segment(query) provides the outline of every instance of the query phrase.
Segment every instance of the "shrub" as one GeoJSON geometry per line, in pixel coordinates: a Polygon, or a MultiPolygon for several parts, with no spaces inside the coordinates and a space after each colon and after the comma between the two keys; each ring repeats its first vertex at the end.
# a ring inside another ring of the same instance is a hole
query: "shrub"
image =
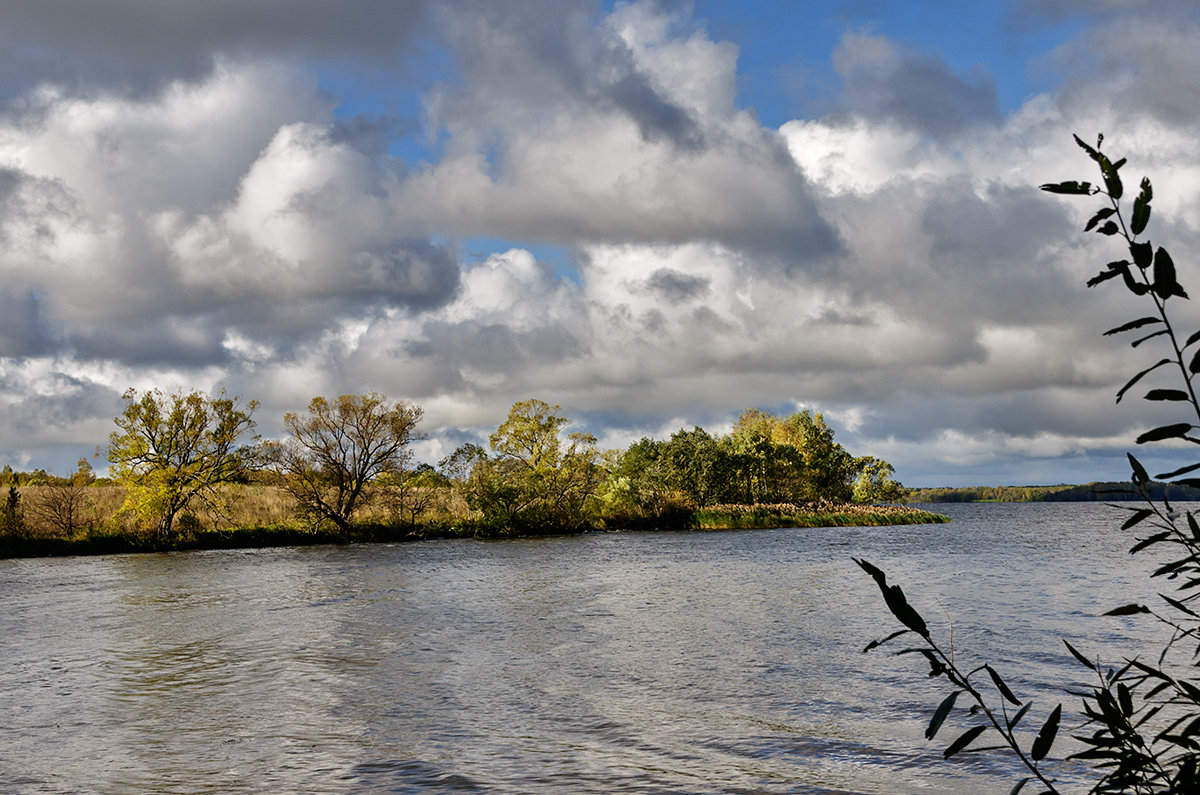
{"type": "MultiPolygon", "coordinates": [[[[1171,634],[1154,656],[1135,650],[1116,667],[1106,667],[1064,641],[1067,649],[1095,682],[1081,693],[1084,732],[1075,736],[1086,748],[1068,758],[1087,761],[1098,775],[1091,792],[1179,792],[1200,790],[1200,682],[1192,675],[1200,661],[1200,605],[1200,523],[1193,511],[1176,512],[1167,501],[1157,502],[1152,495],[1150,474],[1131,454],[1131,488],[1143,498],[1140,506],[1132,508],[1122,530],[1153,528],[1130,549],[1132,554],[1154,549],[1168,556],[1152,576],[1169,578],[1176,587],[1173,595],[1161,594],[1162,604],[1126,604],[1114,608],[1105,615],[1146,616],[1163,624],[1171,634]]],[[[1102,135],[1094,148],[1076,137],[1076,141],[1100,169],[1100,183],[1070,181],[1043,185],[1042,190],[1057,194],[1106,197],[1107,203],[1088,220],[1084,231],[1121,239],[1130,256],[1110,263],[1087,283],[1090,288],[1112,280],[1154,307],[1148,313],[1112,328],[1105,335],[1134,334],[1133,347],[1151,340],[1167,344],[1166,356],[1131,377],[1117,393],[1118,402],[1147,377],[1175,373],[1174,385],[1148,389],[1145,400],[1177,402],[1188,419],[1144,431],[1136,440],[1139,445],[1176,439],[1200,445],[1200,406],[1193,383],[1200,370],[1200,331],[1182,340],[1168,312],[1172,299],[1189,297],[1177,278],[1174,262],[1166,249],[1140,238],[1150,219],[1153,193],[1150,181],[1144,178],[1130,208],[1123,204],[1122,159],[1114,162],[1101,151],[1102,135]]],[[[994,667],[984,663],[968,671],[934,635],[898,585],[888,583],[886,573],[864,560],[855,560],[878,584],[888,609],[904,628],[868,645],[865,652],[904,635],[916,635],[919,643],[898,653],[917,653],[930,665],[930,676],[945,678],[953,688],[935,710],[925,735],[932,740],[950,713],[969,702],[971,714],[980,716],[976,724],[949,744],[943,753],[947,759],[966,749],[983,734],[999,734],[1003,747],[1016,755],[1030,773],[1013,788],[1014,793],[1035,779],[1049,792],[1058,792],[1046,767],[1064,716],[1061,703],[1050,711],[1032,737],[1017,732],[1032,703],[1019,699],[994,667]]],[[[1200,486],[1200,479],[1185,476],[1200,470],[1199,462],[1154,477],[1187,486],[1200,486]]]]}

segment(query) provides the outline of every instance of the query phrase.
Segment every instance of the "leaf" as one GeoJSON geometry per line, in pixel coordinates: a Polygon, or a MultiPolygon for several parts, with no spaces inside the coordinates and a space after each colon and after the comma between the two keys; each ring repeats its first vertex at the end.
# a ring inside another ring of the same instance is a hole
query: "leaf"
{"type": "Polygon", "coordinates": [[[1041,185],[1040,189],[1044,191],[1059,194],[1075,194],[1088,195],[1094,192],[1090,182],[1065,181],[1058,183],[1049,183],[1041,185]]]}
{"type": "Polygon", "coordinates": [[[1200,614],[1198,614],[1185,605],[1183,602],[1179,601],[1160,593],[1159,596],[1173,607],[1180,611],[1188,614],[1194,617],[1200,618],[1200,614]]]}
{"type": "Polygon", "coordinates": [[[1007,725],[1010,730],[1014,729],[1027,713],[1033,704],[1032,700],[1023,706],[1012,718],[1007,720],[1007,725]]]}
{"type": "MultiPolygon", "coordinates": [[[[1125,392],[1135,384],[1142,378],[1157,368],[1171,363],[1171,360],[1164,358],[1154,365],[1140,372],[1134,376],[1118,391],[1117,395],[1116,402],[1119,403],[1125,392]]],[[[1197,356],[1200,357],[1200,351],[1197,356]]]]}
{"type": "Polygon", "coordinates": [[[1121,530],[1128,530],[1153,515],[1155,513],[1148,509],[1139,509],[1134,511],[1130,518],[1125,521],[1121,527],[1121,530]]]}
{"type": "Polygon", "coordinates": [[[1131,231],[1134,236],[1141,234],[1147,226],[1151,213],[1150,202],[1153,196],[1151,185],[1147,178],[1143,178],[1139,195],[1134,203],[1131,224],[1131,231]]]}
{"type": "Polygon", "coordinates": [[[1009,795],[1018,795],[1025,785],[1032,780],[1029,776],[1020,780],[1010,791],[1009,795]]]}
{"type": "Polygon", "coordinates": [[[1173,482],[1171,485],[1183,486],[1191,488],[1200,488],[1200,479],[1194,478],[1185,478],[1173,482]]]}
{"type": "Polygon", "coordinates": [[[1094,231],[1107,236],[1112,236],[1118,234],[1120,230],[1117,224],[1112,221],[1108,221],[1094,231]]]}
{"type": "Polygon", "coordinates": [[[1096,276],[1088,280],[1086,286],[1090,288],[1098,285],[1117,276],[1122,275],[1122,272],[1118,270],[1109,270],[1107,271],[1102,271],[1096,276]]]}
{"type": "Polygon", "coordinates": [[[1100,155],[1099,162],[1109,196],[1115,201],[1119,200],[1123,194],[1123,185],[1118,173],[1119,165],[1114,165],[1105,155],[1100,155]]]}
{"type": "Polygon", "coordinates": [[[882,645],[896,638],[909,632],[911,630],[905,629],[893,633],[886,637],[881,639],[872,641],[863,649],[863,653],[867,653],[873,649],[882,645]]]}
{"type": "Polygon", "coordinates": [[[1200,463],[1192,464],[1170,472],[1156,475],[1156,479],[1163,480],[1169,479],[1180,475],[1200,469],[1200,463]]]}
{"type": "Polygon", "coordinates": [[[1148,242],[1140,242],[1136,243],[1131,243],[1129,247],[1135,265],[1141,269],[1144,270],[1152,264],[1153,256],[1153,246],[1148,242]]]}
{"type": "Polygon", "coordinates": [[[1188,297],[1178,282],[1176,276],[1176,270],[1172,259],[1165,248],[1159,247],[1155,254],[1153,262],[1153,277],[1154,291],[1161,299],[1166,299],[1174,295],[1178,295],[1185,298],[1188,297]]]}
{"type": "Polygon", "coordinates": [[[1118,683],[1117,688],[1118,702],[1122,714],[1128,716],[1134,712],[1132,698],[1128,686],[1123,683],[1118,683]]]}
{"type": "Polygon", "coordinates": [[[962,691],[956,690],[944,699],[935,710],[925,734],[926,740],[932,740],[942,724],[952,709],[957,698],[962,691]]]}
{"type": "Polygon", "coordinates": [[[1096,665],[1087,658],[1068,642],[1064,638],[1064,643],[1075,658],[1091,670],[1097,671],[1096,665]]]}
{"type": "Polygon", "coordinates": [[[1129,550],[1129,554],[1134,554],[1156,543],[1159,543],[1169,538],[1172,535],[1166,531],[1154,534],[1140,541],[1129,550]]]}
{"type": "Polygon", "coordinates": [[[927,627],[923,619],[917,611],[909,605],[899,585],[888,586],[884,572],[863,559],[853,559],[861,568],[874,578],[883,595],[888,608],[903,625],[912,630],[922,637],[927,639],[929,635],[927,627]]]}
{"type": "Polygon", "coordinates": [[[1021,703],[1012,692],[996,671],[988,664],[983,667],[986,669],[997,689],[1004,698],[1014,705],[1020,706],[1021,703]]]}
{"type": "Polygon", "coordinates": [[[1189,364],[1188,369],[1190,373],[1195,374],[1200,372],[1200,350],[1197,350],[1189,364]]]}
{"type": "Polygon", "coordinates": [[[1126,453],[1133,471],[1133,482],[1140,484],[1148,483],[1149,478],[1145,469],[1132,454],[1126,453]]]}
{"type": "Polygon", "coordinates": [[[949,759],[961,751],[987,729],[987,725],[980,725],[972,728],[968,730],[947,747],[943,753],[944,759],[949,759]]]}
{"type": "Polygon", "coordinates": [[[1131,603],[1110,610],[1102,614],[1106,616],[1120,616],[1133,615],[1143,613],[1149,613],[1150,611],[1146,606],[1135,603],[1131,603]]]}
{"type": "Polygon", "coordinates": [[[1152,429],[1140,435],[1136,440],[1137,444],[1182,437],[1195,426],[1189,423],[1175,423],[1173,424],[1152,429]]]}
{"type": "Polygon", "coordinates": [[[1104,332],[1102,336],[1108,336],[1139,328],[1156,323],[1163,322],[1160,318],[1147,316],[1124,324],[1104,332]]]}
{"type": "Polygon", "coordinates": [[[1167,334],[1169,331],[1165,330],[1160,330],[1138,339],[1131,343],[1131,347],[1136,348],[1144,342],[1155,337],[1167,334]]]}
{"type": "Polygon", "coordinates": [[[1120,272],[1123,278],[1127,289],[1136,295],[1144,295],[1150,291],[1150,286],[1136,279],[1127,267],[1120,272]]]}
{"type": "Polygon", "coordinates": [[[1185,401],[1189,400],[1188,394],[1182,390],[1172,389],[1152,389],[1145,396],[1145,400],[1158,401],[1185,401]]]}
{"type": "Polygon", "coordinates": [[[1085,232],[1090,231],[1101,221],[1106,219],[1113,215],[1116,211],[1116,209],[1110,207],[1099,210],[1088,222],[1084,229],[1085,232]]]}
{"type": "MultiPolygon", "coordinates": [[[[1086,151],[1093,160],[1098,160],[1101,156],[1098,151],[1087,144],[1081,139],[1077,135],[1073,135],[1074,139],[1078,145],[1086,151]]],[[[1098,146],[1103,140],[1103,136],[1102,133],[1099,137],[1098,146]]]]}
{"type": "Polygon", "coordinates": [[[1062,708],[1060,704],[1053,710],[1036,737],[1031,748],[1031,756],[1034,761],[1040,761],[1046,757],[1052,746],[1058,731],[1062,708]]]}

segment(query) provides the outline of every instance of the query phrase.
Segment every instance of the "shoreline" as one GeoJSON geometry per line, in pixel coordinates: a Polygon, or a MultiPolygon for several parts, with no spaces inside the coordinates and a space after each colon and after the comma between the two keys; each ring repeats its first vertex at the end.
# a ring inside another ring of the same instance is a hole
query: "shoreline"
{"type": "Polygon", "coordinates": [[[513,528],[496,528],[468,522],[451,525],[364,525],[347,532],[322,528],[311,529],[293,525],[277,525],[194,531],[188,536],[160,539],[144,533],[122,532],[94,532],[70,538],[60,536],[0,537],[0,559],[151,553],[199,550],[248,549],[335,544],[401,543],[451,539],[505,540],[555,535],[577,535],[592,532],[673,532],[832,527],[861,527],[947,523],[950,518],[928,511],[894,505],[825,504],[811,509],[800,506],[718,506],[681,517],[610,522],[603,527],[590,527],[574,530],[557,528],[544,531],[519,531],[513,528]]]}

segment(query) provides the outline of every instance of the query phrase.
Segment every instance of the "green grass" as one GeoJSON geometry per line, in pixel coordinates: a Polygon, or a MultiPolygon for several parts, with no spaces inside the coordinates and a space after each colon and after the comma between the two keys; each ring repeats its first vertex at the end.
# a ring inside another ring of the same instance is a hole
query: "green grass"
{"type": "Polygon", "coordinates": [[[694,526],[701,529],[760,529],[786,527],[879,526],[910,524],[932,524],[949,522],[948,518],[942,515],[896,505],[862,505],[823,503],[806,505],[783,504],[773,505],[724,505],[698,510],[694,515],[694,526]]]}

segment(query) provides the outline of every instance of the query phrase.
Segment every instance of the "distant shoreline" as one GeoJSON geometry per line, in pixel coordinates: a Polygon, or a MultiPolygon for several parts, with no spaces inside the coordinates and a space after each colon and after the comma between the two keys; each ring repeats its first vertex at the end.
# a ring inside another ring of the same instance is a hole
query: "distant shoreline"
{"type": "MultiPolygon", "coordinates": [[[[911,488],[906,491],[906,502],[913,503],[1015,502],[1095,502],[1140,501],[1144,498],[1134,490],[1131,481],[1109,481],[1077,485],[1062,484],[1051,486],[992,486],[929,488],[911,488]]],[[[1200,501],[1200,489],[1170,483],[1154,482],[1150,484],[1152,500],[1183,502],[1200,501]]]]}

